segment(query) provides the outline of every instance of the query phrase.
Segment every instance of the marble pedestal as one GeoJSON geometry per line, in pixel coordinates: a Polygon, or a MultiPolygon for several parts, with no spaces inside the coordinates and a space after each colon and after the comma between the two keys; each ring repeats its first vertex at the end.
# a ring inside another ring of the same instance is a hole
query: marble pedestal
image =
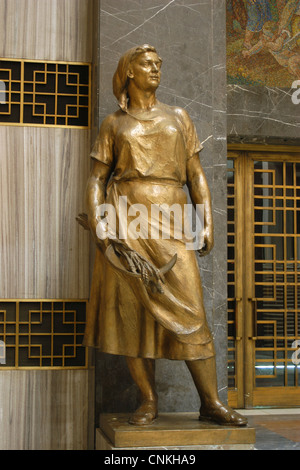
{"type": "Polygon", "coordinates": [[[255,437],[255,429],[250,427],[241,427],[222,426],[206,421],[199,421],[198,417],[198,413],[162,413],[150,426],[134,426],[128,424],[129,415],[125,414],[104,414],[100,416],[100,427],[97,431],[96,436],[96,450],[139,450],[158,449],[203,450],[250,450],[254,449],[255,437]]]}

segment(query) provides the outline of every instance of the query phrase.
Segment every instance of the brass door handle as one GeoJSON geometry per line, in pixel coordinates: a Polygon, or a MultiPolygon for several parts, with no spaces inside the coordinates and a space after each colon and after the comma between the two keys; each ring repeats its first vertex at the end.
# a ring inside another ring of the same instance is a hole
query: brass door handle
{"type": "Polygon", "coordinates": [[[239,302],[243,301],[242,300],[242,298],[235,298],[235,340],[238,341],[242,340],[242,336],[239,335],[239,323],[238,306],[239,302]]]}
{"type": "Polygon", "coordinates": [[[252,336],[248,337],[250,338],[248,339],[257,340],[257,299],[255,298],[248,298],[248,300],[252,302],[252,336]]]}

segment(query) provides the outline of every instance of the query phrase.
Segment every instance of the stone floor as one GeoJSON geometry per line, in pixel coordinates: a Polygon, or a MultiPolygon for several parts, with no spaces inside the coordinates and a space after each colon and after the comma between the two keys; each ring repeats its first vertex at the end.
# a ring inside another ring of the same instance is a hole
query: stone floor
{"type": "Polygon", "coordinates": [[[248,420],[250,426],[256,428],[256,439],[255,450],[300,450],[300,408],[286,409],[264,409],[244,410],[237,410],[243,415],[247,416],[248,420]]]}

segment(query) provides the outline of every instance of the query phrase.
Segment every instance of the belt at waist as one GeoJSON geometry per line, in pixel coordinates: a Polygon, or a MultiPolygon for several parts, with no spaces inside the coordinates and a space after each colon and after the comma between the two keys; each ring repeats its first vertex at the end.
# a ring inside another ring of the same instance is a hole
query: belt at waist
{"type": "Polygon", "coordinates": [[[133,178],[122,178],[118,179],[116,178],[112,178],[108,185],[107,189],[113,184],[127,183],[135,182],[147,184],[147,183],[150,184],[166,186],[174,186],[179,188],[183,188],[183,184],[181,182],[166,178],[155,178],[151,177],[147,178],[131,177],[133,178]]]}

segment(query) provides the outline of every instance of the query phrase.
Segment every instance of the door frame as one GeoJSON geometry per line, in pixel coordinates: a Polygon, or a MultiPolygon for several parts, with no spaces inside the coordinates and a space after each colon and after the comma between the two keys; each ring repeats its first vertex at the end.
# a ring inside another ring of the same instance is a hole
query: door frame
{"type": "Polygon", "coordinates": [[[277,387],[255,388],[255,370],[253,366],[255,359],[253,312],[254,286],[254,236],[253,185],[254,181],[253,162],[258,160],[283,161],[300,161],[300,147],[293,146],[246,144],[228,144],[228,158],[236,160],[235,169],[236,181],[235,208],[236,212],[235,225],[235,285],[236,307],[235,322],[236,384],[236,388],[228,390],[228,403],[235,408],[250,408],[258,406],[300,406],[300,388],[277,387]],[[246,200],[252,201],[248,206],[246,200]]]}

